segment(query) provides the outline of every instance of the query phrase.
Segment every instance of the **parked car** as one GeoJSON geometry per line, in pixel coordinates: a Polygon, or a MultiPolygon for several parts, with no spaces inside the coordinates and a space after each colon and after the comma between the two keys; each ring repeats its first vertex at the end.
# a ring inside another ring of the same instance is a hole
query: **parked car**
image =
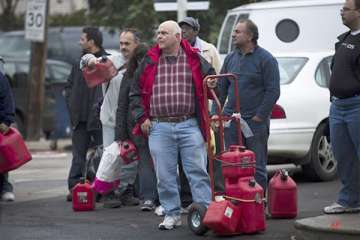
{"type": "MultiPolygon", "coordinates": [[[[83,27],[50,27],[48,30],[48,59],[53,59],[67,62],[72,64],[78,61],[81,53],[81,49],[79,45],[79,40],[83,27]]],[[[0,56],[20,57],[24,58],[24,56],[30,57],[31,42],[25,39],[25,31],[9,31],[0,35],[0,56]]],[[[119,31],[110,31],[108,29],[101,27],[101,30],[103,34],[103,46],[107,49],[119,49],[119,31]]]]}
{"type": "MultiPolygon", "coordinates": [[[[45,137],[52,139],[64,138],[70,136],[70,123],[63,92],[64,87],[71,70],[71,65],[65,62],[53,60],[47,60],[45,74],[44,109],[42,119],[42,129],[45,137]]],[[[25,128],[28,91],[28,85],[27,78],[30,67],[29,61],[22,58],[9,58],[7,57],[4,64],[5,74],[8,79],[14,95],[16,108],[16,121],[18,128],[25,138],[26,138],[25,128]]]]}
{"type": "Polygon", "coordinates": [[[332,152],[329,140],[324,131],[327,127],[330,103],[330,97],[328,88],[328,84],[330,76],[330,67],[333,51],[325,51],[323,52],[294,52],[274,54],[278,60],[281,80],[281,95],[273,112],[270,129],[269,148],[269,152],[270,156],[283,157],[287,162],[290,159],[296,164],[302,165],[304,174],[314,180],[318,180],[327,181],[336,178],[337,164],[332,152]]]}
{"type": "Polygon", "coordinates": [[[343,0],[318,0],[314,1],[304,0],[283,0],[279,1],[252,1],[256,3],[245,4],[228,10],[226,16],[223,21],[221,29],[219,34],[217,48],[223,60],[233,47],[231,35],[235,25],[242,19],[250,19],[257,24],[259,31],[259,37],[258,41],[259,45],[270,51],[323,51],[328,49],[332,49],[337,36],[348,29],[343,24],[339,15],[340,10],[344,2],[343,0]],[[322,37],[313,37],[317,34],[322,37]]]}

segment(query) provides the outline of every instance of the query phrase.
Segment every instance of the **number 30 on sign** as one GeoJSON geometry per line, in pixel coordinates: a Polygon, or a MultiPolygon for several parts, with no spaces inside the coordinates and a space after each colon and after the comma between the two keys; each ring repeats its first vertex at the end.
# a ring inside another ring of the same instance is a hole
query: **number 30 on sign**
{"type": "Polygon", "coordinates": [[[32,41],[43,42],[44,40],[46,9],[47,0],[28,0],[27,3],[27,7],[25,25],[26,35],[25,33],[25,38],[32,41]]]}

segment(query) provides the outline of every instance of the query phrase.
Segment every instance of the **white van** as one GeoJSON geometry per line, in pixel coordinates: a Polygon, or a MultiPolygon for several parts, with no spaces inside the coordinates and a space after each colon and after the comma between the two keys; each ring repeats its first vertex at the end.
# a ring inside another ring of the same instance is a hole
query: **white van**
{"type": "Polygon", "coordinates": [[[333,49],[336,37],[346,30],[346,27],[341,23],[340,10],[345,0],[280,0],[255,3],[245,5],[229,10],[222,25],[217,47],[223,59],[232,49],[232,40],[231,36],[233,28],[240,19],[251,19],[256,23],[259,29],[259,45],[272,52],[307,51],[320,51],[333,49]]]}

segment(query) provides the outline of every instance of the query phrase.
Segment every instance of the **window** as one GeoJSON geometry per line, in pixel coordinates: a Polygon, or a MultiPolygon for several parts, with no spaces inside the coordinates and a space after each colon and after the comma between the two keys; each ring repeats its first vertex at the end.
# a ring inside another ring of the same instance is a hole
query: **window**
{"type": "Polygon", "coordinates": [[[328,56],[321,61],[318,66],[315,73],[315,80],[318,85],[325,88],[328,88],[331,72],[330,65],[331,67],[332,56],[328,56]]]}
{"type": "Polygon", "coordinates": [[[30,41],[26,40],[25,41],[24,34],[15,35],[7,35],[5,34],[0,37],[0,47],[1,45],[0,51],[0,55],[3,56],[19,56],[23,57],[30,56],[30,41]]]}
{"type": "Polygon", "coordinates": [[[15,64],[11,62],[5,62],[4,67],[5,72],[5,76],[7,76],[11,87],[14,88],[14,87],[18,87],[18,85],[16,81],[14,79],[14,75],[16,71],[15,66],[15,64]]]}
{"type": "Polygon", "coordinates": [[[298,24],[293,20],[289,19],[283,19],[277,24],[276,29],[276,34],[278,38],[282,41],[287,43],[295,41],[298,37],[300,32],[298,24]]]}
{"type": "Polygon", "coordinates": [[[288,84],[292,82],[296,77],[302,68],[308,60],[307,58],[301,57],[278,57],[277,60],[279,65],[280,79],[280,84],[288,84]]]}
{"type": "Polygon", "coordinates": [[[71,66],[69,65],[68,65],[53,64],[49,65],[51,73],[52,73],[52,80],[51,78],[52,83],[66,83],[67,81],[67,79],[70,74],[71,70],[71,66]]]}
{"type": "Polygon", "coordinates": [[[220,47],[219,52],[221,54],[228,54],[229,48],[229,42],[231,38],[233,27],[236,19],[236,15],[229,15],[226,20],[221,37],[220,47]]]}

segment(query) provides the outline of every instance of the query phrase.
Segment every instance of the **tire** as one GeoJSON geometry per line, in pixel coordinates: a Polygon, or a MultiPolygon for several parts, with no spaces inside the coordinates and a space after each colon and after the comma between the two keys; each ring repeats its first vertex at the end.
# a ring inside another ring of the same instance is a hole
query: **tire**
{"type": "Polygon", "coordinates": [[[314,181],[328,181],[333,180],[337,178],[337,162],[334,157],[331,147],[330,142],[326,136],[326,128],[328,127],[326,123],[321,123],[316,130],[313,138],[309,154],[310,162],[302,166],[303,168],[304,175],[308,178],[314,181]]]}
{"type": "Polygon", "coordinates": [[[208,230],[208,229],[203,223],[203,219],[207,210],[207,209],[204,205],[196,203],[193,203],[190,208],[187,219],[188,226],[191,231],[197,235],[204,235],[208,230]]]}

